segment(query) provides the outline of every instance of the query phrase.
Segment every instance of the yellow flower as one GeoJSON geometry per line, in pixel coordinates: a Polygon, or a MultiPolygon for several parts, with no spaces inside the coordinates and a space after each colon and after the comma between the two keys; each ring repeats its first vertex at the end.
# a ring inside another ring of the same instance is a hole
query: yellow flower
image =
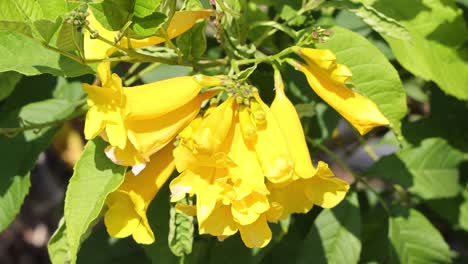
{"type": "MultiPolygon", "coordinates": [[[[292,181],[294,162],[289,150],[287,144],[278,124],[277,120],[267,105],[263,103],[257,92],[255,95],[255,102],[252,104],[259,103],[261,112],[263,110],[264,118],[264,122],[256,122],[256,131],[257,137],[255,144],[255,149],[265,177],[271,182],[279,184],[287,184],[292,181]]],[[[259,111],[259,109],[252,108],[252,112],[259,111]]]]}
{"type": "Polygon", "coordinates": [[[202,102],[216,93],[211,91],[200,93],[203,87],[218,85],[222,82],[221,77],[212,77],[200,75],[178,77],[133,87],[122,87],[122,80],[115,74],[110,74],[110,63],[101,63],[98,68],[98,74],[102,83],[102,87],[84,84],[83,88],[88,95],[88,104],[90,108],[86,117],[85,130],[86,139],[91,139],[100,134],[112,145],[106,150],[107,156],[117,164],[131,166],[147,162],[150,156],[170,142],[199,112],[202,102]],[[101,132],[105,129],[105,134],[101,132]]]}
{"type": "Polygon", "coordinates": [[[127,141],[127,131],[124,124],[125,114],[124,108],[126,103],[123,93],[122,80],[115,74],[111,74],[110,69],[110,64],[106,62],[107,63],[101,63],[98,67],[98,74],[102,84],[102,87],[87,84],[83,84],[83,89],[88,95],[87,104],[88,102],[89,108],[86,117],[85,127],[84,131],[86,139],[90,140],[95,137],[104,130],[107,134],[107,138],[111,145],[124,149],[127,141]]]}
{"type": "MultiPolygon", "coordinates": [[[[175,38],[190,29],[198,20],[207,18],[213,15],[213,11],[209,10],[200,10],[196,11],[177,11],[172,18],[166,30],[169,39],[175,38]]],[[[84,46],[85,58],[88,60],[100,60],[108,57],[118,50],[116,48],[98,39],[92,38],[90,33],[86,30],[84,38],[84,46]]],[[[154,45],[162,43],[166,41],[164,37],[153,36],[142,39],[129,39],[125,37],[120,40],[119,45],[125,48],[140,48],[154,45]]],[[[109,31],[100,24],[89,9],[90,14],[87,18],[90,28],[98,31],[99,35],[108,40],[113,41],[118,35],[119,31],[109,31]]]]}
{"type": "Polygon", "coordinates": [[[143,171],[137,176],[130,172],[126,174],[124,181],[118,189],[110,194],[106,199],[106,203],[109,208],[105,215],[104,220],[108,232],[112,237],[122,238],[132,235],[134,240],[138,243],[145,244],[150,244],[154,242],[155,238],[147,219],[146,212],[149,205],[171,174],[175,168],[172,155],[173,146],[170,144],[151,157],[151,160],[143,171]]]}
{"type": "Polygon", "coordinates": [[[390,124],[387,119],[380,111],[374,102],[354,91],[346,87],[344,84],[352,75],[350,70],[344,65],[336,64],[336,57],[330,50],[324,49],[298,48],[297,51],[306,61],[307,65],[302,64],[292,60],[287,61],[305,74],[309,84],[316,93],[354,126],[358,130],[360,134],[365,134],[376,127],[390,124]]]}
{"type": "MultiPolygon", "coordinates": [[[[201,119],[197,119],[181,133],[181,138],[174,152],[175,160],[178,170],[183,172],[171,182],[172,201],[177,201],[181,199],[187,194],[197,196],[196,203],[196,214],[199,225],[200,234],[209,234],[223,238],[234,234],[239,231],[244,242],[249,247],[265,247],[271,239],[271,231],[267,225],[266,214],[270,206],[267,197],[269,193],[264,182],[264,175],[255,150],[250,142],[245,141],[239,120],[239,106],[232,97],[213,109],[201,119]]],[[[194,211],[186,207],[185,210],[194,211]]]]}
{"type": "Polygon", "coordinates": [[[109,158],[119,165],[132,166],[139,164],[146,163],[151,155],[157,152],[171,142],[198,114],[200,110],[202,102],[213,96],[214,92],[204,92],[199,95],[184,105],[161,116],[154,118],[143,120],[137,120],[129,119],[125,122],[129,141],[124,149],[120,149],[116,147],[109,147],[106,152],[109,158]]]}
{"type": "Polygon", "coordinates": [[[286,96],[284,92],[284,86],[279,71],[275,71],[275,86],[276,94],[273,102],[271,106],[271,111],[276,118],[283,135],[290,150],[294,161],[294,180],[286,186],[277,186],[274,182],[267,184],[271,193],[269,198],[271,203],[277,205],[272,209],[278,212],[275,216],[270,215],[269,220],[274,222],[285,217],[292,213],[307,213],[312,207],[315,204],[325,208],[333,207],[343,199],[349,188],[347,183],[335,177],[333,173],[328,167],[326,163],[320,161],[317,168],[313,166],[299,117],[293,105],[286,96]]]}

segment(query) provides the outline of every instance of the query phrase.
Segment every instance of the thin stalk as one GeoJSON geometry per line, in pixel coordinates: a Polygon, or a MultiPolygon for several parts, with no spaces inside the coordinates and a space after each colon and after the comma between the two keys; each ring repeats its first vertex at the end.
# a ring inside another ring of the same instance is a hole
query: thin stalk
{"type": "Polygon", "coordinates": [[[355,134],[357,138],[361,144],[364,150],[373,161],[377,161],[379,159],[378,155],[377,155],[372,147],[366,141],[357,131],[353,129],[355,134]]]}
{"type": "Polygon", "coordinates": [[[135,82],[140,79],[146,74],[155,68],[161,65],[161,63],[153,63],[149,65],[148,66],[124,81],[125,86],[129,86],[135,82]]]}

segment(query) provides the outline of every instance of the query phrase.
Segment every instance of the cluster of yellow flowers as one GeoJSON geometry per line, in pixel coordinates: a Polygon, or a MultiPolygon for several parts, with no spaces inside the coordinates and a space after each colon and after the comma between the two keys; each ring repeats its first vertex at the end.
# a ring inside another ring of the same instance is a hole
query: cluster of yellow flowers
{"type": "MultiPolygon", "coordinates": [[[[105,215],[105,224],[110,235],[117,237],[126,237],[132,235],[136,242],[146,244],[154,242],[155,238],[147,219],[146,210],[156,194],[176,169],[180,174],[170,182],[171,201],[176,203],[187,196],[196,196],[195,205],[176,204],[176,208],[188,214],[196,216],[200,234],[209,234],[223,239],[239,231],[242,239],[247,247],[264,247],[269,243],[272,235],[268,223],[275,223],[293,213],[307,213],[314,205],[330,208],[338,204],[344,197],[350,186],[335,176],[326,163],[319,161],[316,167],[312,163],[299,117],[294,107],[285,94],[280,74],[275,70],[275,98],[271,106],[265,105],[255,87],[227,81],[226,77],[198,75],[179,77],[133,87],[122,87],[122,81],[117,75],[110,72],[110,63],[101,63],[97,69],[102,86],[84,85],[90,107],[86,117],[85,135],[88,140],[99,135],[110,143],[105,154],[116,164],[132,167],[121,186],[107,197],[108,210],[105,215]],[[224,94],[225,101],[202,107],[204,103],[220,92],[224,94]]],[[[305,59],[305,64],[289,59],[289,63],[304,73],[314,91],[341,114],[362,134],[377,126],[387,125],[388,121],[373,102],[343,85],[351,76],[350,69],[337,63],[332,51],[297,47],[296,52],[305,59]]]]}

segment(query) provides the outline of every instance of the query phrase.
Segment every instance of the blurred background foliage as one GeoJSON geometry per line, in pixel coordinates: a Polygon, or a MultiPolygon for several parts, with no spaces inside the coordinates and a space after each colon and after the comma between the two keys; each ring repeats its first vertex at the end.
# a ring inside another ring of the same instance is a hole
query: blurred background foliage
{"type": "MultiPolygon", "coordinates": [[[[345,201],[331,210],[313,209],[306,215],[295,215],[273,227],[274,236],[267,248],[250,250],[244,246],[238,235],[223,241],[204,235],[184,235],[193,225],[192,220],[172,214],[167,186],[154,200],[149,211],[149,219],[157,238],[156,244],[141,247],[129,239],[109,238],[102,223],[95,220],[95,226],[80,236],[82,243],[77,263],[179,263],[181,258],[188,263],[468,263],[468,53],[468,0],[342,0],[320,1],[284,0],[228,0],[223,2],[229,12],[220,20],[201,22],[174,42],[187,59],[250,58],[264,54],[271,55],[296,44],[297,39],[317,26],[332,28],[333,34],[328,41],[316,46],[331,49],[337,54],[338,62],[348,65],[353,72],[352,87],[373,99],[391,122],[391,128],[378,128],[363,138],[313,92],[302,75],[287,65],[281,68],[287,92],[302,119],[314,161],[323,160],[329,163],[336,175],[354,184],[345,201]]],[[[60,239],[66,229],[59,223],[63,213],[65,191],[74,166],[83,151],[83,97],[81,83],[93,83],[93,65],[83,65],[51,50],[47,45],[68,46],[51,30],[59,30],[61,34],[71,34],[66,28],[54,29],[66,13],[86,0],[62,6],[62,1],[25,1],[17,3],[36,3],[44,10],[53,10],[57,13],[30,14],[28,23],[5,12],[0,14],[0,151],[0,263],[49,263],[65,263],[70,258],[66,243],[60,239]],[[32,22],[43,41],[36,42],[21,25],[32,22]],[[57,227],[57,232],[50,242],[48,256],[47,243],[57,227]]],[[[195,67],[146,62],[135,64],[121,62],[113,70],[123,77],[126,85],[146,83],[200,71],[207,74],[227,73],[227,66],[202,69],[195,67]]],[[[267,103],[274,97],[272,67],[267,64],[258,64],[252,73],[247,65],[241,67],[267,103]]],[[[190,9],[211,7],[210,1],[186,1],[190,9]]],[[[140,52],[147,54],[159,54],[159,49],[148,47],[140,52]]],[[[0,2],[0,9],[6,10],[13,1],[0,2]]],[[[150,3],[169,4],[176,1],[146,1],[150,3]]],[[[125,1],[114,1],[121,8],[125,1]]]]}

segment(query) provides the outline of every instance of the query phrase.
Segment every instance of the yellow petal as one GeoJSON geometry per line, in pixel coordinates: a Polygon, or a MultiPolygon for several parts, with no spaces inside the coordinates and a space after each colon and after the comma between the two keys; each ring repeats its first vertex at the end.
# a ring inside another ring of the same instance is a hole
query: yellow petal
{"type": "Polygon", "coordinates": [[[126,115],[128,119],[147,119],[159,117],[183,106],[195,98],[204,86],[198,80],[196,76],[182,76],[138,86],[130,87],[123,90],[126,98],[126,115]]]}
{"type": "Polygon", "coordinates": [[[239,230],[243,241],[246,246],[250,248],[263,248],[271,241],[272,235],[271,231],[267,223],[265,215],[263,216],[253,223],[249,225],[242,226],[242,225],[239,226],[239,230]]]}
{"type": "MultiPolygon", "coordinates": [[[[166,29],[169,39],[175,38],[190,29],[200,19],[204,19],[209,17],[213,15],[213,10],[200,10],[198,11],[179,11],[175,12],[167,29],[166,29]]],[[[132,48],[138,48],[155,45],[165,42],[165,38],[157,36],[147,37],[149,38],[139,39],[132,39],[130,40],[132,48]]],[[[123,47],[128,48],[128,38],[123,38],[120,43],[123,47]]]]}
{"type": "Polygon", "coordinates": [[[127,139],[127,131],[124,125],[122,120],[118,120],[117,123],[113,123],[115,124],[108,123],[106,126],[106,133],[110,144],[119,148],[124,149],[126,145],[127,139]]]}
{"type": "Polygon", "coordinates": [[[333,176],[333,174],[325,163],[319,161],[317,176],[307,180],[305,191],[308,198],[315,204],[320,206],[324,208],[331,208],[335,206],[342,201],[349,189],[349,184],[342,180],[333,176]]]}
{"type": "Polygon", "coordinates": [[[197,129],[194,133],[193,138],[196,150],[200,152],[200,153],[211,154],[215,153],[221,146],[225,141],[228,134],[231,128],[233,115],[234,111],[234,98],[229,98],[219,106],[209,115],[203,119],[201,123],[197,129]]]}
{"type": "Polygon", "coordinates": [[[252,142],[256,140],[256,129],[253,121],[251,117],[250,109],[248,107],[244,106],[240,106],[239,109],[239,120],[242,133],[243,136],[246,141],[248,141],[252,142]]]}
{"type": "MultiPolygon", "coordinates": [[[[168,35],[169,39],[175,38],[190,29],[200,19],[208,18],[213,15],[213,10],[200,10],[198,11],[177,11],[172,18],[166,31],[168,35]]],[[[85,58],[89,60],[100,60],[111,56],[118,49],[98,39],[92,39],[90,33],[85,29],[84,38],[84,46],[85,58]]],[[[118,35],[118,31],[114,31],[108,30],[102,26],[90,10],[87,11],[91,14],[86,18],[89,22],[89,26],[94,30],[97,30],[100,36],[108,40],[113,41],[118,35]]],[[[133,48],[139,48],[156,45],[164,42],[166,39],[162,37],[152,36],[152,37],[141,39],[130,39],[130,46],[133,48]]],[[[118,44],[124,48],[130,48],[128,44],[129,39],[124,36],[118,44]]]]}
{"type": "Polygon", "coordinates": [[[108,195],[106,202],[109,208],[105,215],[104,220],[105,225],[108,232],[110,236],[120,238],[126,237],[131,235],[136,229],[140,222],[140,217],[133,208],[133,204],[130,198],[124,193],[115,192],[108,195]]]}
{"type": "Polygon", "coordinates": [[[343,84],[332,80],[326,71],[315,65],[311,64],[307,66],[299,64],[293,65],[305,74],[310,85],[315,92],[354,126],[358,130],[360,134],[364,134],[376,127],[390,124],[386,117],[382,114],[374,102],[348,88],[343,84]]]}
{"type": "Polygon", "coordinates": [[[275,86],[276,94],[273,102],[271,106],[271,111],[278,121],[278,124],[283,134],[293,159],[295,168],[294,169],[297,175],[302,178],[310,178],[316,173],[312,163],[303,130],[299,117],[293,104],[289,101],[284,92],[284,86],[278,72],[275,72],[275,86]]]}
{"type": "Polygon", "coordinates": [[[269,199],[271,203],[276,203],[280,206],[276,207],[282,209],[276,213],[279,214],[274,216],[275,220],[280,219],[286,218],[289,214],[294,213],[306,213],[312,208],[314,203],[308,197],[305,192],[305,180],[300,179],[291,183],[283,188],[270,188],[271,192],[269,199]]]}
{"type": "Polygon", "coordinates": [[[146,163],[148,160],[143,157],[133,146],[130,142],[127,142],[127,143],[124,149],[121,149],[117,147],[109,146],[106,148],[105,153],[108,158],[113,162],[116,164],[123,166],[134,166],[139,164],[146,163]]]}
{"type": "Polygon", "coordinates": [[[212,96],[212,93],[203,93],[179,108],[168,113],[153,119],[143,120],[127,120],[128,137],[137,150],[145,159],[162,148],[175,138],[180,131],[184,128],[198,115],[202,102],[212,96]]]}
{"type": "Polygon", "coordinates": [[[95,107],[91,107],[88,111],[86,117],[85,125],[84,129],[85,139],[90,140],[94,138],[104,129],[105,125],[105,115],[96,108],[95,107]]]}
{"type": "Polygon", "coordinates": [[[332,68],[335,64],[336,62],[336,58],[335,54],[331,51],[327,49],[323,49],[303,48],[299,48],[299,54],[306,60],[309,65],[312,64],[318,65],[320,67],[324,69],[328,69],[332,68]]]}
{"type": "Polygon", "coordinates": [[[352,74],[349,68],[345,65],[341,64],[337,64],[335,68],[331,71],[331,78],[336,81],[340,83],[344,83],[352,77],[352,74]]]}
{"type": "MultiPolygon", "coordinates": [[[[212,211],[212,213],[203,221],[199,221],[199,234],[210,234],[214,236],[230,236],[236,233],[238,229],[236,224],[233,219],[230,208],[229,206],[221,205],[212,211]]],[[[197,213],[198,216],[198,210],[197,213]]]]}
{"type": "MultiPolygon", "coordinates": [[[[100,60],[108,57],[109,50],[116,50],[113,46],[106,43],[98,39],[91,38],[91,35],[88,30],[84,30],[84,42],[83,46],[84,50],[84,55],[87,60],[100,60]]],[[[90,29],[97,30],[100,36],[111,41],[113,41],[117,35],[117,31],[110,31],[104,28],[97,20],[90,9],[87,11],[91,14],[86,18],[89,23],[90,29]]]]}
{"type": "Polygon", "coordinates": [[[136,242],[146,244],[154,242],[154,236],[147,219],[146,215],[146,211],[150,203],[174,170],[174,165],[172,155],[172,147],[168,146],[152,157],[150,162],[142,172],[137,177],[131,172],[127,173],[124,181],[118,189],[109,195],[106,201],[109,209],[105,216],[105,223],[110,235],[118,237],[125,237],[132,234],[136,242]]]}
{"type": "Polygon", "coordinates": [[[175,13],[166,31],[170,39],[177,37],[188,30],[193,27],[194,24],[200,19],[205,19],[215,14],[212,10],[199,10],[197,11],[179,11],[175,13]]]}
{"type": "Polygon", "coordinates": [[[179,212],[183,213],[189,216],[196,216],[196,206],[192,205],[189,205],[181,203],[177,203],[175,207],[175,209],[179,212]]]}
{"type": "Polygon", "coordinates": [[[275,117],[269,108],[261,100],[257,93],[256,99],[261,105],[265,114],[265,118],[266,122],[265,125],[257,125],[257,140],[255,146],[256,152],[264,173],[268,180],[274,183],[288,184],[292,179],[294,168],[293,160],[289,152],[287,144],[275,117]]]}

